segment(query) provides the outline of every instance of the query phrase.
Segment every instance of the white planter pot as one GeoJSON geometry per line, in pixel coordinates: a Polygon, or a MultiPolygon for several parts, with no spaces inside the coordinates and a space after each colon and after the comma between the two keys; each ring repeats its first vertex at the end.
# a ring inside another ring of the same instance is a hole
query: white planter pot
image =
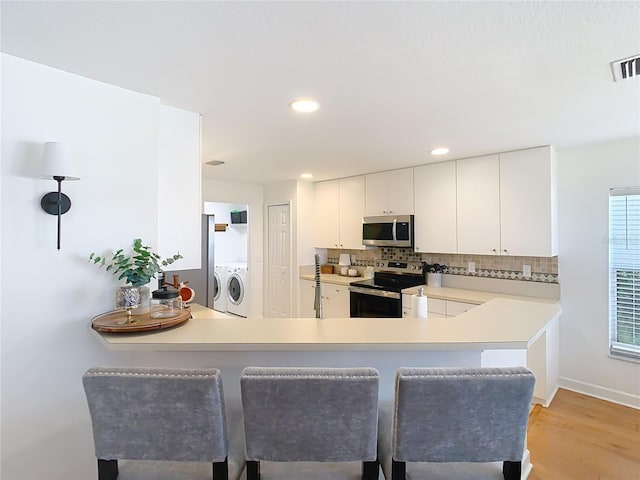
{"type": "Polygon", "coordinates": [[[442,285],[442,274],[440,273],[427,273],[427,282],[428,286],[433,287],[441,287],[442,285]]]}

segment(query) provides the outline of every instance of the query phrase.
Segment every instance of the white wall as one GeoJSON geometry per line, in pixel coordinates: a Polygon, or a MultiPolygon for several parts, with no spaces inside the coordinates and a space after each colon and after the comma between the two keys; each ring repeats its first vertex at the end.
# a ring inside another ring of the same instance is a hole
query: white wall
{"type": "Polygon", "coordinates": [[[2,120],[1,211],[2,233],[0,303],[2,307],[1,330],[2,458],[2,480],[62,479],[66,480],[95,478],[95,463],[88,413],[80,376],[89,367],[102,364],[126,364],[134,358],[127,354],[110,354],[90,328],[91,317],[113,308],[117,279],[87,262],[89,253],[129,246],[135,236],[152,245],[156,242],[156,173],[159,100],[2,54],[2,120]],[[71,198],[72,208],[62,219],[62,250],[56,251],[56,218],[42,211],[39,204],[42,194],[57,188],[54,181],[35,178],[44,141],[63,141],[77,165],[81,181],[63,182],[63,189],[71,198]]]}
{"type": "MultiPolygon", "coordinates": [[[[298,315],[298,302],[300,298],[299,285],[299,266],[313,264],[315,250],[313,246],[313,204],[314,184],[310,182],[294,180],[267,185],[265,186],[264,195],[265,212],[269,205],[290,204],[291,242],[291,265],[292,315],[298,315]]],[[[268,219],[265,213],[265,232],[268,230],[268,219]]],[[[265,271],[264,281],[268,283],[268,272],[265,271]]],[[[268,246],[265,240],[265,258],[268,254],[267,252],[268,246]]],[[[264,312],[268,311],[268,306],[265,299],[264,312]]]]}
{"type": "MultiPolygon", "coordinates": [[[[204,202],[215,202],[248,205],[248,224],[247,228],[248,254],[247,258],[249,281],[248,291],[251,295],[249,307],[249,316],[255,318],[262,317],[263,307],[263,217],[263,185],[224,181],[204,177],[202,192],[204,202]]],[[[208,169],[217,167],[204,167],[208,169]]]]}
{"type": "Polygon", "coordinates": [[[625,140],[558,150],[559,228],[559,277],[561,285],[561,302],[563,311],[561,319],[561,386],[618,402],[640,407],[640,364],[608,357],[608,195],[609,188],[640,185],[640,138],[625,140]]]}
{"type": "Polygon", "coordinates": [[[215,252],[215,264],[220,265],[224,263],[247,263],[248,253],[248,224],[231,224],[231,211],[243,211],[248,209],[247,205],[213,202],[206,202],[204,208],[206,214],[215,215],[215,223],[224,223],[228,225],[226,231],[220,231],[214,232],[215,252]]]}

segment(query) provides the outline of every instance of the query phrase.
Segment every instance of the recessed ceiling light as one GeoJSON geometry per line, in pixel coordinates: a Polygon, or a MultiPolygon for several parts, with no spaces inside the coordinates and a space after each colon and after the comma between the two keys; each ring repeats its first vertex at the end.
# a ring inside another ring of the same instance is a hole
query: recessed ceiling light
{"type": "Polygon", "coordinates": [[[290,103],[291,108],[296,111],[302,113],[311,113],[317,111],[319,107],[319,105],[317,101],[309,99],[300,99],[294,101],[290,103]]]}
{"type": "Polygon", "coordinates": [[[443,155],[449,153],[449,149],[446,147],[440,147],[432,150],[429,152],[433,155],[443,155]]]}
{"type": "Polygon", "coordinates": [[[313,177],[313,175],[309,173],[304,173],[299,176],[302,178],[309,179],[313,177]]]}

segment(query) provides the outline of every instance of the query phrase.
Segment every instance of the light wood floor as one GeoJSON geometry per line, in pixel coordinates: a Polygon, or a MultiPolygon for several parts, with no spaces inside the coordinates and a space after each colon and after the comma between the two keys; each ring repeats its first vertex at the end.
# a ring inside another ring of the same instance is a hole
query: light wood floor
{"type": "Polygon", "coordinates": [[[640,410],[618,405],[566,390],[560,389],[549,408],[534,407],[530,415],[527,440],[533,466],[529,480],[640,480],[640,410]]]}

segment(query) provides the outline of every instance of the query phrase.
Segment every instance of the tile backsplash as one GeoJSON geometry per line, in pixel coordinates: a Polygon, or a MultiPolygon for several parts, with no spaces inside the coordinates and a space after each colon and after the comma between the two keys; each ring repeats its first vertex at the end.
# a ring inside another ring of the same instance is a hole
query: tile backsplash
{"type": "Polygon", "coordinates": [[[444,273],[485,278],[495,278],[548,283],[559,283],[558,274],[558,257],[531,257],[484,255],[442,254],[417,253],[408,248],[384,247],[368,250],[349,250],[327,249],[328,263],[337,265],[340,253],[348,253],[355,257],[355,267],[363,267],[374,264],[376,260],[382,260],[424,262],[431,264],[436,263],[447,266],[444,273]],[[524,277],[522,271],[523,265],[531,265],[531,277],[524,277]],[[468,268],[469,261],[475,263],[475,273],[469,273],[468,268]]]}

